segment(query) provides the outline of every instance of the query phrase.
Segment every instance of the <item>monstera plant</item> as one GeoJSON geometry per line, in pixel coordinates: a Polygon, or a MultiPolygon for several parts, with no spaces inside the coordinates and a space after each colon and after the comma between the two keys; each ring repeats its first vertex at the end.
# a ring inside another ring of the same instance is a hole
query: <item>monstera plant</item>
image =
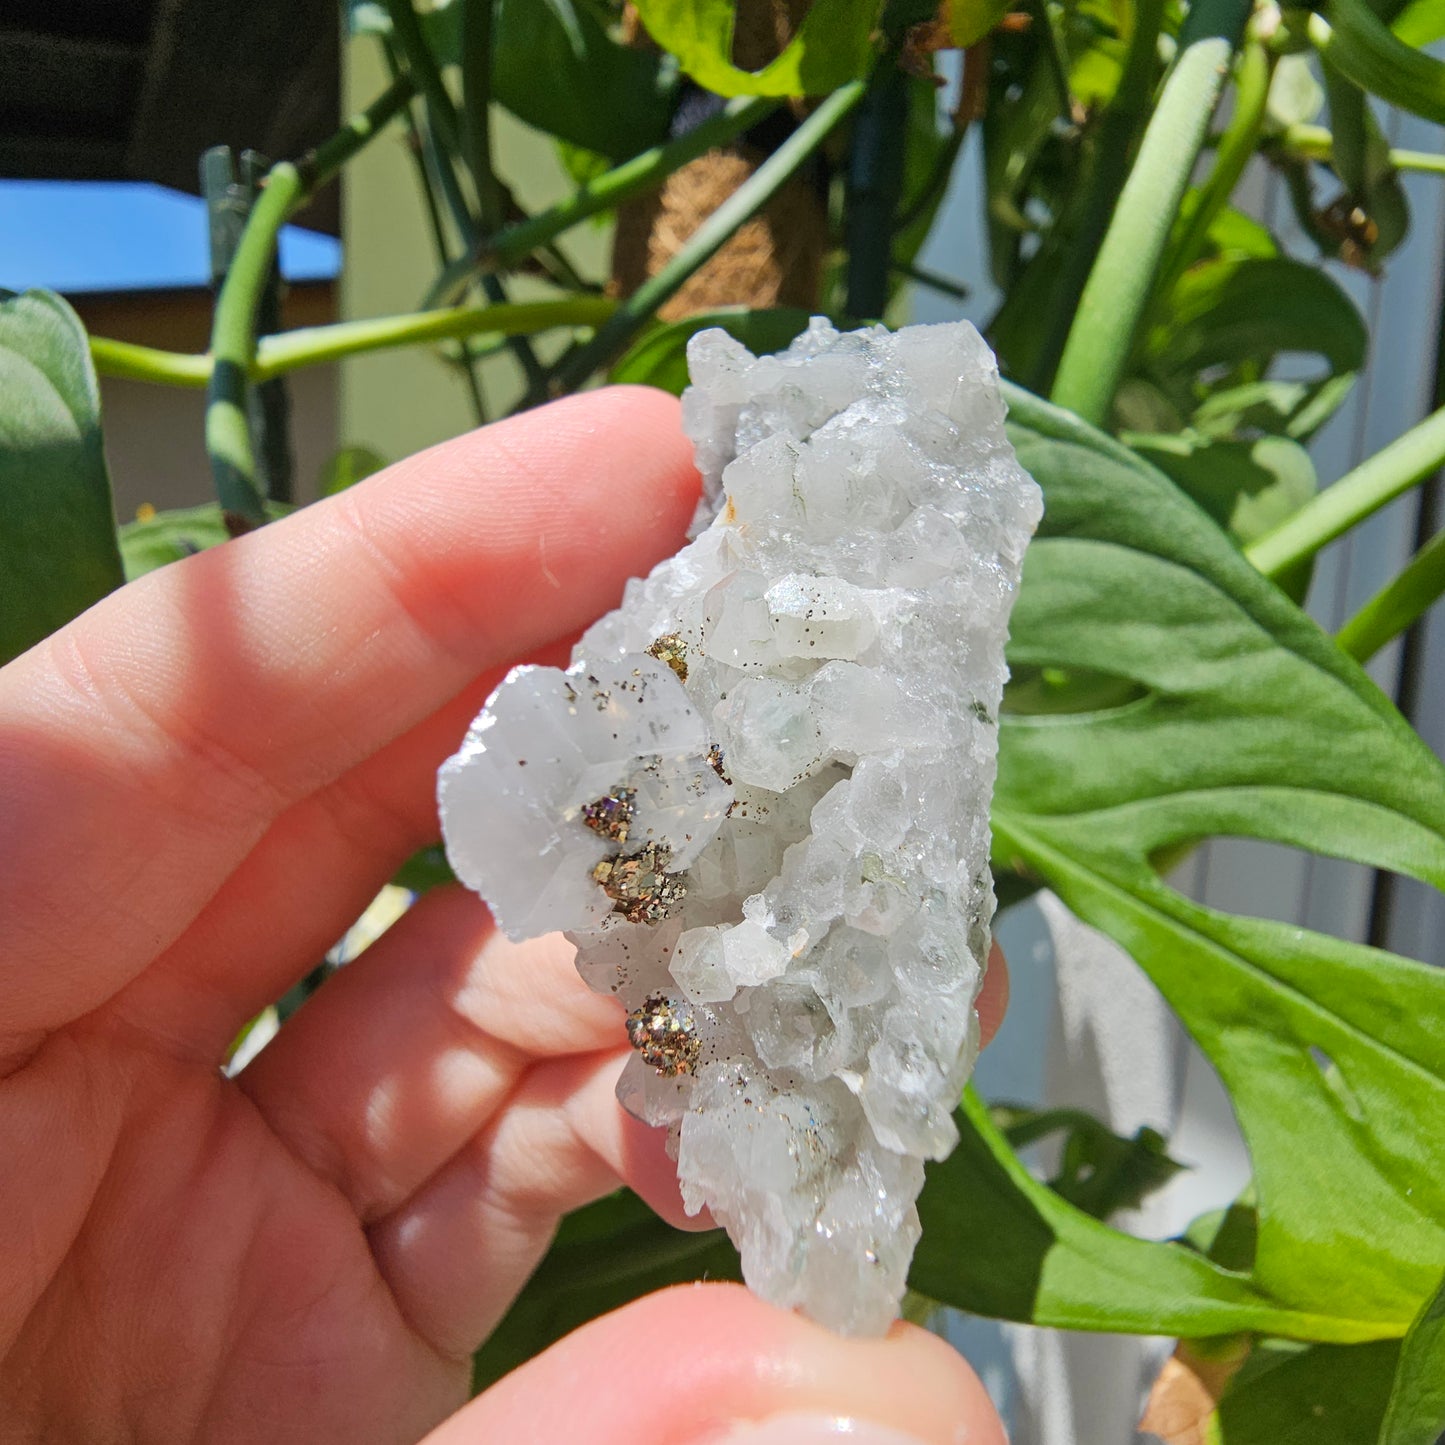
{"type": "MultiPolygon", "coordinates": [[[[86,335],[64,300],[35,290],[0,301],[0,661],[18,654],[126,580],[286,511],[272,475],[276,418],[256,397],[290,371],[381,347],[434,346],[464,375],[485,356],[509,355],[516,380],[506,411],[607,378],[682,390],[686,338],[717,324],[760,352],[784,347],[816,310],[843,322],[904,319],[903,286],[952,287],[917,263],[968,132],[981,131],[983,232],[1001,301],[987,329],[1007,381],[1012,439],[1047,500],[1014,618],[993,830],[995,876],[1005,902],[1046,885],[1081,919],[1116,940],[1155,984],[1226,1085],[1252,1160],[1252,1184],[1230,1208],[1166,1242],[1131,1237],[1107,1221],[1170,1173],[1158,1139],[1119,1140],[1086,1115],[1027,1116],[968,1094],[956,1114],[963,1145],[928,1176],[912,1287],[919,1300],[1037,1325],[1179,1337],[1182,1359],[1221,1362],[1201,1440],[1432,1445],[1445,1419],[1445,972],[1379,949],[1198,905],[1167,882],[1172,864],[1212,836],[1260,838],[1445,886],[1445,769],[1360,666],[1445,591],[1445,537],[1437,536],[1333,638],[1300,609],[1313,556],[1445,461],[1443,409],[1318,494],[1307,443],[1343,400],[1376,337],[1324,263],[1384,269],[1410,226],[1401,171],[1445,173],[1445,157],[1390,149],[1380,119],[1392,107],[1445,123],[1445,67],[1429,50],[1445,31],[1439,0],[1323,0],[1299,8],[1242,0],[816,0],[759,40],[756,6],[722,0],[367,1],[348,20],[391,64],[392,84],[313,152],[269,167],[218,295],[209,351],[188,356],[86,335]],[[281,225],[364,145],[404,137],[439,218],[437,283],[415,313],[258,336],[281,225]],[[205,389],[215,503],[115,526],[102,440],[96,373],[205,389]],[[499,106],[551,139],[576,187],[549,210],[525,214],[494,167],[489,118],[499,106]],[[1232,201],[1251,162],[1283,175],[1298,223],[1294,250],[1232,201]],[[579,275],[567,234],[597,216],[618,221],[612,277],[579,275]],[[1074,1169],[1041,1183],[1015,1149],[1058,1130],[1074,1169]],[[730,257],[760,246],[767,276],[742,283],[730,257]]],[[[574,1214],[474,1366],[479,1388],[579,1323],[667,1281],[737,1276],[736,1256],[722,1234],[679,1235],[623,1193],[574,1214]]],[[[430,852],[409,863],[401,882],[421,890],[446,874],[430,852]]],[[[338,488],[376,463],[347,452],[332,471],[338,488]]]]}

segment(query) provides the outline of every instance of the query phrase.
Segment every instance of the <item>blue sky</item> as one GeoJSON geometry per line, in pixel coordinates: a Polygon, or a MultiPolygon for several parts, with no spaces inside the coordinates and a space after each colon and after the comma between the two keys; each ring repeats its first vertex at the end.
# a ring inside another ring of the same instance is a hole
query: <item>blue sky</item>
{"type": "MultiPolygon", "coordinates": [[[[197,197],[149,184],[124,182],[21,181],[0,181],[0,287],[18,291],[40,286],[68,293],[209,285],[204,203],[197,197]]],[[[281,233],[282,273],[292,282],[335,277],[340,263],[339,241],[290,226],[281,233]]]]}

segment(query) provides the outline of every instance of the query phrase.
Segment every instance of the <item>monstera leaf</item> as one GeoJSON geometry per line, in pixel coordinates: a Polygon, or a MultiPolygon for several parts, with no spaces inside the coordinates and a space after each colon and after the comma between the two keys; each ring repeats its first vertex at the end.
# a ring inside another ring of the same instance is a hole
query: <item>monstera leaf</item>
{"type": "MultiPolygon", "coordinates": [[[[1358,667],[1234,549],[1215,525],[1148,463],[1059,410],[1010,388],[1011,428],[1021,461],[1039,480],[1047,497],[1044,524],[1027,557],[1010,654],[1015,665],[1080,669],[1130,680],[1137,694],[1112,709],[1004,719],[994,821],[996,862],[1045,881],[1081,918],[1118,939],[1156,983],[1225,1081],[1251,1153],[1258,1199],[1258,1238],[1248,1288],[1277,1307],[1315,1317],[1308,1327],[1267,1326],[1275,1334],[1344,1341],[1403,1337],[1445,1266],[1445,974],[1408,960],[1285,925],[1213,912],[1179,895],[1164,882],[1155,863],[1208,836],[1244,835],[1360,861],[1445,886],[1445,770],[1358,667]]],[[[1117,1329],[1103,1293],[1038,1290],[1028,1299],[1029,1319],[1117,1329]]],[[[1160,1274],[1155,1307],[1170,1332],[1203,1334],[1250,1327],[1244,1314],[1183,1323],[1179,1288],[1160,1274]]],[[[1062,1235],[1033,1228],[1046,1260],[1062,1235]]],[[[948,1280],[942,1271],[919,1286],[934,1291],[948,1280]]]]}

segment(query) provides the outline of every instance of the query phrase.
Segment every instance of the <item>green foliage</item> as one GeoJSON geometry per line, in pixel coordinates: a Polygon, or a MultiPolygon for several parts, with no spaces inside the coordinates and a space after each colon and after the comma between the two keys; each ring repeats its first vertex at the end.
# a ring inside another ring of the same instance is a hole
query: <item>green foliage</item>
{"type": "Polygon", "coordinates": [[[1378,1445],[1436,1445],[1445,1429],[1445,1277],[1440,1287],[1424,1305],[1403,1342],[1378,1445]]]}
{"type": "MultiPolygon", "coordinates": [[[[190,508],[167,510],[121,525],[118,535],[126,582],[144,574],[228,540],[231,535],[219,504],[210,503],[190,508]]],[[[268,502],[266,508],[268,518],[273,520],[287,514],[292,508],[284,504],[268,502]]]]}
{"type": "Polygon", "coordinates": [[[629,1191],[621,1191],[565,1217],[549,1253],[495,1331],[474,1357],[473,1386],[480,1390],[581,1324],[659,1287],[702,1279],[737,1280],[740,1276],[737,1253],[720,1229],[688,1234],[671,1228],[629,1191]]]}
{"type": "Polygon", "coordinates": [[[1438,123],[1445,123],[1445,64],[1404,42],[1381,20],[1365,0],[1327,0],[1323,8],[1332,33],[1321,45],[1327,61],[1362,89],[1392,104],[1438,123]]]}
{"type": "Polygon", "coordinates": [[[0,291],[0,664],[21,653],[110,592],[122,579],[109,481],[101,442],[98,391],[83,328],[69,306],[52,292],[31,291],[21,295],[0,291]]]}
{"type": "Polygon", "coordinates": [[[950,36],[955,46],[966,47],[975,44],[991,32],[1010,8],[1010,0],[950,0],[948,15],[950,36]]]}
{"type": "Polygon", "coordinates": [[[1044,486],[1047,510],[1013,618],[1011,659],[1035,667],[1084,667],[1135,681],[1146,695],[1122,707],[1050,719],[1004,718],[994,818],[996,863],[1041,877],[1079,917],[1117,938],[1158,985],[1228,1087],[1253,1160],[1261,1213],[1253,1283],[1289,1309],[1339,1315],[1341,1328],[1399,1336],[1437,1282],[1445,1250],[1445,1144],[1431,1120],[1445,1103],[1445,1044],[1431,1023],[1445,1012],[1445,975],[1398,957],[1269,922],[1217,914],[1180,897],[1161,880],[1153,861],[1213,835],[1243,835],[1316,850],[1445,884],[1445,771],[1367,678],[1167,481],[1130,452],[1056,409],[1012,391],[1011,430],[1022,462],[1044,486]]]}
{"type": "MultiPolygon", "coordinates": [[[[1271,427],[1297,439],[1310,436],[1342,400],[1364,360],[1367,338],[1363,321],[1353,303],[1325,272],[1285,257],[1221,257],[1194,267],[1179,280],[1164,311],[1144,341],[1139,370],[1182,414],[1196,417],[1201,405],[1234,387],[1259,382],[1279,356],[1294,353],[1315,356],[1325,363],[1318,378],[1298,387],[1289,410],[1271,427]]],[[[1217,410],[1213,430],[1219,431],[1217,410]]]]}
{"type": "Polygon", "coordinates": [[[1337,1340],[1368,1339],[1384,1331],[1368,1322],[1281,1307],[1242,1274],[1222,1268],[1183,1244],[1146,1241],[1107,1226],[1033,1179],[970,1089],[956,1116],[962,1143],[947,1160],[932,1165],[918,1206],[924,1229],[910,1276],[910,1287],[938,1301],[988,1316],[1070,1329],[1208,1336],[1251,1330],[1337,1340]]]}
{"type": "Polygon", "coordinates": [[[609,379],[615,383],[647,384],[680,395],[687,383],[686,344],[697,331],[719,326],[758,354],[782,350],[809,325],[810,312],[788,308],[756,309],[737,308],[693,315],[681,321],[657,327],[637,342],[613,367],[609,379]]]}
{"type": "Polygon", "coordinates": [[[1166,1184],[1184,1167],[1168,1156],[1163,1136],[1151,1128],[1141,1127],[1132,1138],[1119,1137],[1093,1116],[1075,1109],[1026,1110],[995,1104],[990,1114],[1011,1147],[1017,1151],[1057,1133],[1063,1133],[1058,1172],[1046,1182],[1051,1190],[1095,1219],[1106,1220],[1118,1211],[1138,1208],[1149,1195],[1166,1184]]]}
{"type": "Polygon", "coordinates": [[[382,469],[386,464],[385,459],[371,449],[363,446],[347,446],[341,448],[328,460],[320,480],[320,493],[324,496],[330,496],[347,489],[368,476],[382,469]]]}
{"type": "Polygon", "coordinates": [[[650,36],[677,59],[679,66],[702,87],[719,95],[807,96],[824,94],[866,74],[873,58],[872,35],[881,8],[880,0],[815,0],[793,37],[773,61],[755,73],[741,69],[732,63],[735,7],[731,0],[638,0],[637,9],[650,36]]]}
{"type": "MultiPolygon", "coordinates": [[[[569,143],[619,162],[666,138],[671,106],[671,74],[654,53],[622,44],[611,36],[588,0],[495,0],[492,85],[494,99],[521,120],[569,143]]],[[[461,0],[445,0],[423,16],[426,39],[440,62],[455,65],[461,54],[461,0]]],[[[370,0],[352,1],[352,31],[389,34],[391,27],[384,8],[370,0]]]]}
{"type": "Polygon", "coordinates": [[[398,871],[391,880],[394,884],[420,894],[436,887],[455,882],[456,877],[446,857],[444,849],[439,845],[432,845],[419,850],[398,871]]]}
{"type": "Polygon", "coordinates": [[[1308,453],[1289,437],[1266,435],[1247,440],[1185,432],[1172,435],[1125,433],[1123,438],[1132,450],[1162,471],[1241,544],[1257,539],[1300,508],[1315,494],[1317,479],[1308,453]]]}
{"type": "Polygon", "coordinates": [[[1211,1422],[1218,1445],[1366,1445],[1377,1438],[1399,1352],[1398,1342],[1386,1341],[1349,1347],[1319,1345],[1305,1348],[1283,1341],[1265,1341],[1258,1344],[1225,1393],[1211,1422]]]}

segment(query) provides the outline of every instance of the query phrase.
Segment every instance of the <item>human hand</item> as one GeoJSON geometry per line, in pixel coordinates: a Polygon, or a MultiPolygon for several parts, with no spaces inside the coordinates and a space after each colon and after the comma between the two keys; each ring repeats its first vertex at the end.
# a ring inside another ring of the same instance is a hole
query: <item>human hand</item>
{"type": "MultiPolygon", "coordinates": [[[[407,856],[436,836],[434,772],[512,661],[564,661],[570,636],[617,599],[623,581],[677,547],[695,502],[697,481],[670,397],[629,388],[577,397],[433,449],[289,519],[138,580],[0,672],[0,1352],[0,1437],[7,1441],[412,1442],[450,1415],[435,1440],[663,1445],[722,1439],[738,1423],[793,1417],[756,1445],[812,1441],[801,1415],[880,1422],[926,1442],[1003,1440],[979,1383],[950,1348],[908,1326],[881,1342],[845,1342],[726,1285],[678,1289],[643,1300],[580,1330],[465,1407],[469,1359],[543,1255],[561,1214],[627,1182],[673,1222],[685,1223],[660,1135],[626,1118],[611,1092],[625,1049],[616,1005],[585,990],[558,939],[508,945],[471,894],[438,889],[320,991],[234,1081],[219,1069],[240,1027],[309,970],[407,856]]],[[[980,1007],[986,1035],[1003,1012],[1004,974],[996,967],[980,1007]]]]}

